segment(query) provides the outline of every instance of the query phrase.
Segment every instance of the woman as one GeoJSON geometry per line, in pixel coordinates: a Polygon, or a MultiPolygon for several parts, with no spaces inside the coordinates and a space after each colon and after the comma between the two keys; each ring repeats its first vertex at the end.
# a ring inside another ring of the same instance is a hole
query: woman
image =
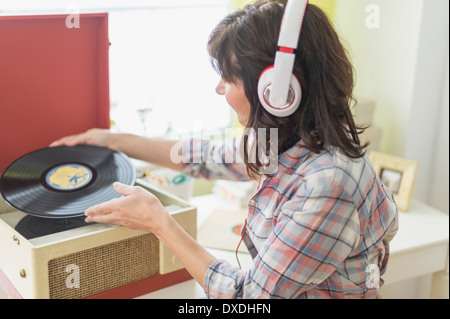
{"type": "Polygon", "coordinates": [[[104,222],[152,232],[167,245],[211,298],[379,298],[378,283],[368,270],[383,274],[386,268],[389,252],[389,243],[397,231],[398,215],[392,194],[383,186],[373,169],[358,138],[361,129],[355,126],[350,109],[353,85],[353,70],[345,51],[328,19],[320,9],[308,4],[305,14],[295,62],[294,73],[302,85],[302,102],[294,114],[284,118],[272,116],[262,107],[257,90],[259,76],[274,60],[285,1],[268,0],[256,2],[227,16],[212,32],[208,46],[214,65],[222,78],[215,91],[224,97],[237,114],[240,123],[248,129],[278,128],[277,140],[270,134],[256,134],[249,138],[245,135],[241,144],[234,141],[218,147],[206,141],[193,140],[180,142],[157,140],[126,134],[112,134],[104,130],[93,130],[56,141],[53,146],[85,143],[98,145],[121,151],[132,157],[185,172],[195,177],[220,178],[239,180],[258,179],[258,187],[249,203],[249,213],[243,234],[244,240],[254,259],[254,265],[249,271],[243,271],[224,261],[218,260],[185,233],[165,210],[157,198],[140,188],[115,184],[116,191],[125,196],[86,210],[87,222],[104,222]],[[255,145],[276,146],[276,168],[269,173],[265,172],[267,151],[261,152],[255,145]],[[242,153],[243,163],[235,160],[238,153],[242,153]]]}

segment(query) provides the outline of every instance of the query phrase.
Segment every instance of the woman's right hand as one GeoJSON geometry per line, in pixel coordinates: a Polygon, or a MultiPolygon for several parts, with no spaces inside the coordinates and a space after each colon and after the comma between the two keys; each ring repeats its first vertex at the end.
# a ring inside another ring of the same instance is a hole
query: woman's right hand
{"type": "Polygon", "coordinates": [[[64,137],[57,140],[50,144],[50,147],[63,146],[74,146],[80,144],[85,144],[98,146],[105,147],[110,147],[111,143],[111,137],[112,133],[107,129],[91,129],[83,133],[64,137]]]}

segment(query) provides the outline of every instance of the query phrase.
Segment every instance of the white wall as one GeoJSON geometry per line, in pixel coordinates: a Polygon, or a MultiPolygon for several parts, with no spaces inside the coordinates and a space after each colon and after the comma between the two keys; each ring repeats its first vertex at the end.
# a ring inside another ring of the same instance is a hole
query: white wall
{"type": "Polygon", "coordinates": [[[441,107],[439,118],[436,122],[438,126],[438,135],[436,138],[434,162],[432,166],[431,183],[429,194],[429,203],[433,206],[449,214],[449,137],[450,135],[449,128],[449,55],[447,51],[447,57],[446,78],[443,91],[441,107]]]}
{"type": "Polygon", "coordinates": [[[355,89],[356,96],[374,99],[377,103],[374,124],[383,128],[383,137],[380,151],[419,161],[420,165],[414,197],[431,204],[436,204],[436,194],[441,197],[437,208],[448,207],[448,196],[441,195],[440,189],[448,191],[449,178],[448,171],[448,116],[442,117],[448,109],[448,99],[443,101],[446,70],[448,66],[448,40],[449,0],[337,0],[335,18],[338,29],[343,39],[347,41],[357,73],[357,81],[355,89]],[[369,28],[365,22],[372,13],[365,10],[374,3],[379,9],[379,28],[369,28]]]}
{"type": "Polygon", "coordinates": [[[355,91],[357,97],[371,98],[377,102],[374,124],[383,128],[383,137],[380,150],[395,155],[402,156],[406,140],[406,135],[410,110],[419,42],[420,18],[424,0],[336,0],[336,23],[343,39],[347,41],[354,65],[357,72],[357,79],[355,91]],[[379,28],[368,28],[365,21],[369,16],[365,9],[371,4],[376,4],[379,8],[380,23],[379,28]]]}
{"type": "MultiPolygon", "coordinates": [[[[449,57],[447,53],[446,82],[445,80],[444,89],[442,101],[442,106],[440,115],[439,126],[435,155],[432,172],[431,184],[429,196],[431,205],[449,214],[449,129],[449,63],[448,61],[449,57]]],[[[433,276],[433,288],[431,292],[431,297],[447,299],[449,298],[449,261],[447,261],[447,269],[433,276]]]]}
{"type": "MultiPolygon", "coordinates": [[[[441,188],[448,189],[449,178],[448,171],[449,162],[448,149],[448,133],[445,138],[442,133],[449,124],[448,115],[445,120],[441,117],[446,71],[448,65],[449,9],[449,0],[428,0],[423,7],[421,21],[417,59],[415,65],[414,85],[411,94],[411,100],[405,149],[402,156],[419,161],[420,165],[414,197],[429,203],[431,193],[440,192],[441,188]],[[433,179],[433,168],[441,170],[439,174],[447,181],[443,180],[438,184],[433,179]],[[447,148],[447,154],[441,152],[447,148]],[[445,179],[445,171],[447,172],[445,179]]],[[[448,191],[446,198],[448,204],[448,191]]],[[[447,103],[447,115],[448,113],[448,101],[447,103]]]]}

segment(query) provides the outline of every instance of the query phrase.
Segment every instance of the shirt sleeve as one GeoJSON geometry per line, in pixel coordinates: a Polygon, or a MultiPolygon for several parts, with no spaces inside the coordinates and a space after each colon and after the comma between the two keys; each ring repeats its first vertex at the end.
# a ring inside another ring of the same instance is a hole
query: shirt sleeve
{"type": "Polygon", "coordinates": [[[180,154],[184,172],[187,174],[196,178],[217,179],[222,179],[240,181],[249,181],[245,165],[239,153],[239,142],[234,139],[230,142],[218,145],[206,140],[189,139],[181,142],[180,154]]]}
{"type": "Polygon", "coordinates": [[[333,185],[302,189],[290,200],[283,205],[276,219],[276,224],[271,234],[259,251],[254,261],[254,266],[249,270],[245,272],[233,267],[225,261],[218,260],[211,264],[204,278],[204,285],[207,296],[211,298],[295,298],[300,294],[316,286],[326,280],[350,254],[360,239],[360,226],[358,214],[349,194],[341,187],[333,185]]]}
{"type": "MultiPolygon", "coordinates": [[[[390,257],[390,243],[397,233],[399,229],[399,221],[398,214],[396,214],[396,218],[394,219],[393,224],[386,233],[385,237],[383,238],[383,242],[385,246],[385,253],[382,260],[380,270],[380,274],[381,276],[385,274],[387,267],[388,261],[390,257]]],[[[397,211],[397,206],[395,202],[395,199],[391,191],[387,188],[383,186],[385,192],[388,194],[390,202],[391,202],[395,204],[395,208],[397,211]]],[[[380,280],[384,283],[383,279],[380,280]]]]}

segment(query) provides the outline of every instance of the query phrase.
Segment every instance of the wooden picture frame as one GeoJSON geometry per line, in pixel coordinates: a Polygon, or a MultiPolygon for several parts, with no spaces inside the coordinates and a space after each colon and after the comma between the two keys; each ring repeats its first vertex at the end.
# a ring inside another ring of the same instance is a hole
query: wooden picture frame
{"type": "Polygon", "coordinates": [[[417,161],[415,161],[387,154],[374,151],[371,151],[369,156],[373,166],[377,174],[381,180],[392,192],[396,201],[399,210],[407,212],[410,207],[411,200],[415,185],[417,173],[419,165],[417,161]]]}

